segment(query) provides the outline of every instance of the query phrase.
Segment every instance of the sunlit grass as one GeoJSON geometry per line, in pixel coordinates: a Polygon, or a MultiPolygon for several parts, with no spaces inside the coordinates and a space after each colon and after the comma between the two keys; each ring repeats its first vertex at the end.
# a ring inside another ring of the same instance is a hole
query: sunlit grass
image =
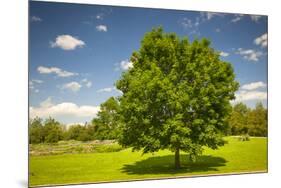
{"type": "Polygon", "coordinates": [[[196,163],[191,163],[186,154],[181,153],[181,158],[182,168],[178,170],[174,170],[174,154],[167,150],[157,152],[157,153],[144,155],[140,152],[131,152],[131,149],[126,149],[116,152],[90,153],[37,156],[30,156],[30,186],[36,185],[57,184],[78,183],[108,181],[125,180],[167,177],[184,176],[211,174],[235,173],[244,172],[267,171],[267,138],[252,138],[248,141],[243,142],[233,137],[227,137],[228,144],[218,150],[206,149],[203,154],[196,163]]]}

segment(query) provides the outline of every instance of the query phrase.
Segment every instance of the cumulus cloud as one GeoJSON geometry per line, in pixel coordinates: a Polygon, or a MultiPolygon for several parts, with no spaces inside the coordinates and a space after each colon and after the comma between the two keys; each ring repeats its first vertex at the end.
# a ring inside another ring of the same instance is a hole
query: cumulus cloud
{"type": "Polygon", "coordinates": [[[107,26],[105,25],[98,25],[97,27],[96,25],[96,30],[102,32],[107,32],[107,26]]]}
{"type": "Polygon", "coordinates": [[[229,53],[221,51],[220,54],[222,57],[226,57],[229,56],[229,53]]]}
{"type": "Polygon", "coordinates": [[[31,19],[32,22],[41,22],[42,20],[40,17],[36,16],[32,16],[31,19]]]}
{"type": "Polygon", "coordinates": [[[257,62],[259,59],[263,54],[261,51],[257,51],[252,49],[247,49],[239,48],[236,52],[236,54],[238,54],[242,56],[243,56],[243,58],[249,61],[253,61],[257,62]]]}
{"type": "Polygon", "coordinates": [[[248,90],[253,90],[261,88],[265,88],[266,86],[267,85],[263,82],[259,81],[260,82],[254,82],[247,84],[241,86],[241,89],[248,90]]]}
{"type": "Polygon", "coordinates": [[[50,43],[52,48],[58,47],[64,50],[73,50],[77,48],[77,47],[81,47],[85,46],[85,42],[74,37],[70,35],[61,35],[57,36],[54,42],[52,40],[50,43]]]}
{"type": "Polygon", "coordinates": [[[39,66],[37,69],[37,71],[41,74],[55,74],[60,77],[66,77],[75,76],[79,74],[77,73],[69,72],[56,67],[49,67],[39,66]]]}
{"type": "Polygon", "coordinates": [[[238,91],[240,92],[236,93],[235,98],[236,96],[235,102],[249,101],[252,100],[263,100],[267,99],[267,92],[263,91],[246,91],[242,90],[244,91],[238,91]]]}
{"type": "Polygon", "coordinates": [[[232,101],[232,103],[248,101],[252,101],[256,100],[259,101],[266,100],[267,98],[267,93],[264,89],[265,88],[267,84],[261,81],[257,81],[259,82],[254,82],[245,84],[241,86],[239,91],[235,94],[236,99],[232,101]]]}
{"type": "Polygon", "coordinates": [[[268,41],[268,35],[269,34],[265,33],[255,39],[254,42],[254,44],[259,45],[262,47],[266,47],[268,44],[267,39],[268,41]]]}
{"type": "Polygon", "coordinates": [[[62,86],[62,90],[63,89],[69,90],[75,92],[79,91],[82,86],[83,85],[81,85],[77,82],[69,82],[71,83],[67,83],[62,86]]]}
{"type": "Polygon", "coordinates": [[[91,117],[89,118],[95,117],[98,112],[100,108],[99,106],[94,106],[86,105],[78,106],[77,104],[69,102],[65,102],[57,104],[53,103],[50,97],[41,103],[39,107],[30,106],[30,117],[33,118],[37,116],[43,118],[47,118],[50,116],[55,118],[64,116],[77,117],[91,117]]]}

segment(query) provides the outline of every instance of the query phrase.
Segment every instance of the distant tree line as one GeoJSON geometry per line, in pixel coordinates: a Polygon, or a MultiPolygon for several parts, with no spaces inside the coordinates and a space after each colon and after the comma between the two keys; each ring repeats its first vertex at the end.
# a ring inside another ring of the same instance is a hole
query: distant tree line
{"type": "Polygon", "coordinates": [[[239,104],[234,105],[232,109],[232,111],[229,117],[229,130],[228,134],[233,135],[240,135],[247,134],[251,136],[267,136],[268,132],[268,114],[267,109],[263,107],[262,103],[257,103],[255,108],[254,109],[248,108],[245,104],[241,103],[237,103],[239,104]]]}
{"type": "Polygon", "coordinates": [[[61,140],[76,140],[80,141],[101,140],[106,140],[117,139],[119,133],[118,122],[118,116],[117,112],[119,105],[115,98],[111,97],[105,102],[101,105],[101,109],[97,115],[97,117],[93,119],[91,123],[85,123],[85,125],[75,124],[68,127],[55,120],[54,118],[50,117],[43,121],[44,120],[36,116],[34,119],[30,119],[29,124],[29,144],[46,143],[55,143],[61,140]]]}
{"type": "MultiPolygon", "coordinates": [[[[46,143],[55,143],[61,140],[76,140],[80,141],[101,140],[107,140],[116,139],[120,136],[119,119],[118,111],[119,109],[119,104],[117,100],[113,96],[101,105],[101,109],[95,118],[91,122],[84,125],[72,125],[68,127],[62,124],[51,117],[47,118],[44,122],[41,118],[36,117],[36,118],[30,120],[29,125],[29,144],[46,143]]],[[[267,136],[267,109],[263,107],[262,103],[257,103],[255,109],[248,108],[244,103],[238,103],[233,106],[228,120],[229,124],[227,135],[240,135],[247,134],[251,136],[267,136]]]]}

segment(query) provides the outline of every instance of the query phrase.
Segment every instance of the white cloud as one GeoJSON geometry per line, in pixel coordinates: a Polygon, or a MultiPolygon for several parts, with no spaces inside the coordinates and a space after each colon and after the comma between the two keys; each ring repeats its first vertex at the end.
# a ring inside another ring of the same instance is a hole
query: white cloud
{"type": "Polygon", "coordinates": [[[92,82],[90,81],[86,83],[86,87],[90,88],[92,86],[92,82]]]}
{"type": "Polygon", "coordinates": [[[78,73],[69,72],[56,67],[49,67],[39,66],[37,69],[37,71],[41,74],[55,74],[60,77],[68,77],[78,75],[78,73]]]}
{"type": "Polygon", "coordinates": [[[254,100],[263,100],[267,99],[267,92],[263,91],[239,91],[235,96],[236,98],[234,102],[238,102],[254,100]]]}
{"type": "Polygon", "coordinates": [[[74,37],[70,35],[60,35],[56,37],[55,42],[52,42],[51,40],[51,46],[52,48],[57,47],[58,47],[64,50],[73,50],[77,48],[78,47],[83,47],[85,44],[85,42],[74,37]]]}
{"type": "Polygon", "coordinates": [[[201,12],[201,18],[202,16],[204,20],[205,19],[210,20],[216,16],[222,17],[225,15],[222,13],[208,12],[201,12]]]}
{"type": "Polygon", "coordinates": [[[266,47],[268,45],[267,41],[268,39],[268,35],[269,34],[265,33],[264,34],[258,37],[254,40],[254,44],[259,45],[262,47],[266,47]]]}
{"type": "Polygon", "coordinates": [[[254,89],[262,88],[266,87],[266,84],[264,82],[258,81],[260,82],[254,82],[247,84],[241,86],[241,89],[248,90],[256,90],[254,89]]]}
{"type": "Polygon", "coordinates": [[[122,94],[122,91],[119,90],[115,87],[106,87],[108,88],[104,88],[97,90],[98,93],[105,92],[111,92],[115,91],[121,94],[122,94]]]}
{"type": "MultiPolygon", "coordinates": [[[[225,16],[224,15],[223,13],[205,12],[202,12],[201,11],[200,16],[198,16],[193,19],[188,18],[186,17],[179,20],[179,24],[186,30],[189,31],[189,34],[195,34],[200,35],[199,28],[200,25],[205,22],[210,20],[216,16],[221,17],[225,16]]],[[[220,29],[218,28],[214,30],[217,32],[220,32],[220,29]]]]}
{"type": "Polygon", "coordinates": [[[31,19],[32,22],[41,22],[42,20],[40,17],[36,16],[32,16],[31,19]]]}
{"type": "Polygon", "coordinates": [[[252,49],[247,49],[239,48],[236,53],[237,54],[241,55],[242,57],[243,55],[243,58],[249,61],[253,61],[257,62],[259,59],[263,54],[261,51],[257,51],[252,49]]]}
{"type": "Polygon", "coordinates": [[[229,56],[229,53],[221,51],[220,54],[222,57],[226,57],[229,56]]]}
{"type": "Polygon", "coordinates": [[[50,116],[55,118],[63,116],[78,117],[95,117],[98,112],[100,108],[99,106],[91,106],[87,105],[79,106],[76,104],[69,102],[65,102],[57,104],[52,103],[50,96],[49,98],[41,103],[39,107],[35,107],[31,106],[30,109],[30,114],[31,118],[33,118],[37,116],[43,118],[47,118],[50,116]]]}
{"type": "Polygon", "coordinates": [[[70,123],[66,124],[66,128],[68,129],[69,127],[77,125],[83,126],[87,123],[83,122],[85,123],[81,122],[77,122],[73,123],[70,123]]]}
{"type": "Polygon", "coordinates": [[[81,82],[83,85],[84,83],[86,87],[89,88],[92,86],[92,82],[85,78],[85,80],[84,78],[81,82]]]}
{"type": "Polygon", "coordinates": [[[97,31],[103,32],[107,32],[107,26],[105,25],[99,25],[97,26],[96,27],[97,31]]]}
{"type": "Polygon", "coordinates": [[[103,92],[110,92],[114,91],[114,87],[110,87],[106,88],[103,88],[98,90],[97,92],[100,92],[98,93],[103,92]]]}
{"type": "Polygon", "coordinates": [[[258,15],[250,15],[251,20],[255,22],[258,22],[262,16],[258,15]]]}
{"type": "Polygon", "coordinates": [[[104,14],[102,13],[100,13],[96,15],[96,19],[101,20],[104,18],[104,14]]]}
{"type": "Polygon", "coordinates": [[[36,79],[32,79],[31,82],[40,84],[44,82],[41,80],[36,79]]]}
{"type": "Polygon", "coordinates": [[[50,107],[54,105],[52,102],[52,98],[50,97],[48,97],[48,98],[40,103],[40,106],[44,108],[46,108],[50,107]]]}
{"type": "Polygon", "coordinates": [[[70,90],[74,92],[75,92],[79,91],[82,86],[83,85],[81,85],[77,82],[69,82],[71,83],[67,83],[62,86],[62,89],[65,89],[70,90]]]}
{"type": "Polygon", "coordinates": [[[122,60],[119,64],[119,66],[117,70],[121,70],[119,69],[123,70],[127,70],[131,68],[133,68],[133,63],[131,61],[127,60],[122,60]]]}
{"type": "Polygon", "coordinates": [[[193,20],[190,19],[185,17],[185,18],[180,19],[178,22],[183,28],[189,32],[189,34],[195,34],[200,35],[199,29],[199,25],[203,22],[202,21],[201,17],[197,17],[193,20]]]}
{"type": "Polygon", "coordinates": [[[215,31],[216,32],[218,33],[222,31],[221,30],[220,28],[216,28],[215,31]]]}
{"type": "Polygon", "coordinates": [[[231,18],[231,22],[235,23],[239,21],[243,18],[244,15],[240,14],[236,14],[232,20],[231,18]]]}
{"type": "Polygon", "coordinates": [[[182,26],[186,29],[191,28],[193,27],[193,23],[191,19],[185,18],[183,18],[180,22],[182,26]]]}
{"type": "Polygon", "coordinates": [[[38,93],[40,91],[37,89],[35,89],[35,85],[37,84],[41,84],[44,82],[41,80],[33,79],[29,81],[29,89],[34,90],[35,93],[38,93]]]}
{"type": "Polygon", "coordinates": [[[33,79],[29,81],[29,88],[33,89],[35,84],[40,84],[44,82],[41,80],[33,79]]]}

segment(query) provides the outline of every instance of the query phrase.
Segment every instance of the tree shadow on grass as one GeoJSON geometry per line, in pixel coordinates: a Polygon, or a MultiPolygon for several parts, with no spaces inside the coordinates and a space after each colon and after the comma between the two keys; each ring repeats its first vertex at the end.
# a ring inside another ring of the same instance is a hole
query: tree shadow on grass
{"type": "Polygon", "coordinates": [[[188,156],[186,155],[181,155],[181,168],[179,169],[175,169],[174,164],[174,155],[166,155],[168,156],[151,157],[147,159],[135,162],[134,164],[130,164],[124,165],[122,169],[121,169],[123,173],[132,174],[137,174],[141,175],[148,174],[171,174],[171,175],[175,174],[184,173],[199,172],[214,171],[218,171],[217,167],[224,166],[227,162],[224,158],[220,157],[215,157],[208,155],[204,155],[199,157],[197,161],[193,163],[188,160],[188,156]]]}

